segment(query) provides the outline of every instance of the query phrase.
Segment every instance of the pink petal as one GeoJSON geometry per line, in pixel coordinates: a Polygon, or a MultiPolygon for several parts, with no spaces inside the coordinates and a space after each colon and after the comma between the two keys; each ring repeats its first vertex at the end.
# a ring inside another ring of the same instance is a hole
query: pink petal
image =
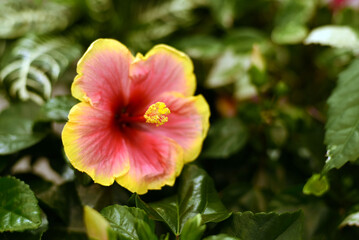
{"type": "Polygon", "coordinates": [[[111,185],[117,177],[127,173],[129,166],[129,156],[122,132],[117,130],[113,122],[114,117],[111,112],[98,109],[91,106],[87,103],[79,103],[72,108],[69,115],[69,120],[63,129],[62,136],[65,152],[68,158],[74,167],[80,171],[85,172],[94,179],[94,181],[103,185],[111,185]]]}
{"type": "Polygon", "coordinates": [[[82,101],[89,102],[91,105],[107,109],[117,107],[112,105],[117,104],[126,105],[128,101],[130,87],[129,70],[133,57],[128,49],[118,41],[111,39],[100,39],[93,42],[79,62],[77,68],[78,74],[75,79],[72,86],[72,95],[82,101]]]}
{"type": "Polygon", "coordinates": [[[170,139],[134,128],[128,128],[125,131],[127,148],[130,156],[130,167],[128,173],[117,178],[116,181],[121,185],[131,191],[140,194],[144,194],[150,189],[159,189],[165,185],[173,185],[183,166],[183,161],[182,148],[170,139]]]}
{"type": "Polygon", "coordinates": [[[130,99],[138,99],[136,95],[140,95],[144,97],[142,101],[145,105],[160,95],[165,92],[174,91],[181,93],[185,96],[189,96],[193,95],[196,87],[196,83],[195,76],[193,72],[193,64],[187,55],[166,45],[157,45],[147,53],[144,57],[140,54],[137,55],[131,66],[130,73],[131,79],[132,81],[131,94],[136,96],[130,99]]]}

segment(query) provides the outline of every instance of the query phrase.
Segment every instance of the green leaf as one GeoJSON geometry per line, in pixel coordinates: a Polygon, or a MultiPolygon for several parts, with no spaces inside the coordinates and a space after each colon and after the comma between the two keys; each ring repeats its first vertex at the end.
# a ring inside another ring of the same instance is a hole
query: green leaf
{"type": "Polygon", "coordinates": [[[180,236],[181,239],[186,240],[200,240],[200,239],[204,232],[206,228],[206,226],[201,224],[201,216],[202,215],[198,214],[197,215],[190,219],[184,224],[182,232],[180,236]]]}
{"type": "Polygon", "coordinates": [[[313,176],[308,180],[303,189],[303,193],[308,195],[312,194],[316,196],[320,196],[322,195],[329,190],[329,183],[326,176],[324,174],[323,176],[320,174],[313,174],[313,176]]]}
{"type": "Polygon", "coordinates": [[[37,143],[45,137],[47,133],[46,129],[34,129],[35,120],[40,108],[40,107],[33,103],[28,102],[26,103],[19,103],[11,105],[9,108],[0,113],[0,155],[10,154],[29,147],[37,143]]]}
{"type": "Polygon", "coordinates": [[[154,232],[155,225],[153,221],[149,219],[146,213],[141,209],[133,207],[122,206],[118,205],[113,205],[102,209],[101,213],[107,220],[114,231],[121,240],[140,240],[145,239],[152,240],[156,240],[158,239],[154,232]]]}
{"type": "Polygon", "coordinates": [[[295,44],[300,42],[307,36],[308,30],[306,26],[305,25],[295,24],[287,24],[285,25],[276,27],[273,31],[271,36],[273,41],[278,44],[295,44]]]}
{"type": "Polygon", "coordinates": [[[225,158],[239,151],[243,147],[246,142],[248,137],[248,133],[246,128],[241,121],[237,118],[225,118],[217,121],[212,124],[207,137],[205,144],[206,147],[204,153],[203,153],[205,157],[218,158],[225,158]]]}
{"type": "Polygon", "coordinates": [[[203,240],[240,240],[239,238],[233,237],[226,234],[218,234],[220,235],[215,235],[204,238],[203,240]]]}
{"type": "Polygon", "coordinates": [[[307,33],[307,28],[305,24],[314,14],[316,5],[316,1],[312,0],[285,0],[280,2],[281,3],[280,8],[276,16],[276,25],[272,33],[272,39],[275,43],[280,44],[291,44],[300,43],[305,37],[307,33]]]}
{"type": "Polygon", "coordinates": [[[42,106],[40,114],[39,119],[45,121],[51,121],[64,122],[68,120],[68,114],[70,110],[78,101],[71,96],[60,96],[49,99],[43,106],[42,106]]]}
{"type": "Polygon", "coordinates": [[[78,12],[74,10],[74,6],[62,4],[52,1],[34,1],[20,0],[16,1],[10,0],[2,0],[0,3],[0,38],[15,38],[20,37],[29,32],[41,33],[42,34],[52,32],[52,31],[65,29],[74,19],[78,12]]]}
{"type": "Polygon", "coordinates": [[[356,161],[359,157],[359,96],[359,60],[355,60],[348,68],[339,75],[339,79],[337,85],[328,100],[329,109],[328,110],[328,120],[326,124],[325,141],[327,145],[327,159],[323,171],[326,172],[333,168],[339,168],[349,161],[356,161]]]}
{"type": "Polygon", "coordinates": [[[241,239],[250,240],[302,240],[302,224],[301,213],[299,212],[278,214],[274,213],[257,213],[255,214],[251,212],[235,213],[232,216],[232,221],[231,225],[227,231],[229,235],[237,237],[241,239]]]}
{"type": "Polygon", "coordinates": [[[236,53],[247,53],[251,51],[252,51],[254,45],[258,45],[263,52],[274,49],[271,43],[264,33],[254,28],[235,28],[237,29],[230,30],[223,40],[225,46],[231,49],[236,53]]]}
{"type": "Polygon", "coordinates": [[[229,217],[231,214],[225,207],[220,200],[217,194],[212,180],[205,171],[194,165],[187,165],[184,169],[179,182],[179,189],[177,195],[160,201],[148,204],[144,202],[137,196],[136,201],[136,205],[146,211],[149,216],[156,220],[165,222],[176,236],[180,235],[186,222],[198,214],[201,214],[203,224],[209,222],[219,222],[229,217]]]}
{"type": "Polygon", "coordinates": [[[251,65],[251,56],[249,53],[245,54],[237,54],[230,50],[226,50],[216,61],[208,76],[206,83],[207,87],[211,88],[215,88],[224,86],[235,82],[246,74],[249,69],[251,65]]]}
{"type": "Polygon", "coordinates": [[[72,62],[79,57],[81,51],[80,47],[69,40],[61,37],[44,37],[28,36],[30,37],[23,38],[14,43],[14,48],[8,51],[8,57],[2,61],[0,75],[0,81],[2,81],[7,88],[8,92],[11,97],[16,97],[24,101],[30,99],[38,103],[43,103],[43,99],[49,99],[52,91],[52,83],[56,81],[68,66],[72,62]]]}
{"type": "Polygon", "coordinates": [[[330,25],[326,26],[323,26],[313,29],[307,37],[304,42],[306,44],[319,44],[339,48],[345,48],[355,50],[359,49],[359,37],[357,33],[351,28],[346,26],[341,26],[330,25]]]}
{"type": "Polygon", "coordinates": [[[236,0],[229,0],[225,1],[219,0],[209,0],[210,8],[211,6],[212,13],[217,21],[222,26],[225,28],[229,28],[233,25],[234,17],[235,19],[236,7],[236,0]]]}
{"type": "Polygon", "coordinates": [[[82,208],[81,203],[78,196],[75,188],[75,184],[72,182],[66,182],[60,185],[55,185],[50,188],[46,191],[37,194],[38,199],[48,207],[53,210],[53,212],[57,214],[61,219],[65,223],[69,225],[75,223],[79,224],[79,219],[83,220],[82,208]],[[81,212],[81,214],[78,213],[81,212]]]}
{"type": "Polygon", "coordinates": [[[354,226],[359,227],[359,212],[354,212],[356,213],[353,213],[349,215],[343,220],[339,226],[340,228],[346,226],[354,226]]]}
{"type": "Polygon", "coordinates": [[[41,211],[38,205],[37,199],[34,194],[31,190],[28,185],[21,181],[13,177],[2,177],[0,180],[0,200],[0,232],[9,231],[22,231],[30,229],[34,229],[39,227],[41,223],[41,211]]]}
{"type": "Polygon", "coordinates": [[[48,222],[46,217],[43,213],[42,215],[42,222],[39,228],[37,228],[33,230],[26,230],[22,232],[8,232],[0,233],[0,239],[5,240],[25,240],[23,239],[30,240],[41,240],[44,233],[45,232],[47,231],[48,227],[48,222]]]}
{"type": "Polygon", "coordinates": [[[182,39],[177,43],[177,47],[184,50],[190,56],[194,58],[202,59],[206,60],[207,59],[211,59],[215,58],[219,55],[220,55],[223,50],[223,46],[221,42],[217,39],[213,37],[204,35],[196,35],[198,36],[187,37],[183,39],[182,39]]]}
{"type": "Polygon", "coordinates": [[[84,210],[84,220],[87,232],[88,237],[91,239],[98,240],[108,240],[109,238],[108,233],[110,230],[108,229],[111,229],[110,225],[107,221],[100,213],[93,209],[85,205],[84,210]]]}

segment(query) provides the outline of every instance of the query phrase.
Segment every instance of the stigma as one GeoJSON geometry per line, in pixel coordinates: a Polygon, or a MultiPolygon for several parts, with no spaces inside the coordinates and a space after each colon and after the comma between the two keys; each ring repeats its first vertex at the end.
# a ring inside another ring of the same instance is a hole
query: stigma
{"type": "Polygon", "coordinates": [[[168,118],[167,115],[169,115],[171,113],[168,107],[162,102],[156,102],[156,103],[151,105],[147,110],[144,115],[145,120],[146,118],[146,123],[149,123],[156,124],[157,127],[164,124],[164,123],[168,122],[168,118]]]}

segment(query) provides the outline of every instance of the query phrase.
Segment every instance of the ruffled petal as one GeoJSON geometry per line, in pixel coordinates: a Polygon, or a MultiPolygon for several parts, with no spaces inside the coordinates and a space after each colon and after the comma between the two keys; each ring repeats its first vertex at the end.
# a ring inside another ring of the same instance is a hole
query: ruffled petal
{"type": "Polygon", "coordinates": [[[127,173],[116,178],[117,183],[131,191],[140,194],[145,194],[148,190],[159,189],[165,185],[173,186],[175,179],[180,173],[183,167],[183,151],[180,146],[170,139],[153,134],[134,128],[128,128],[126,135],[127,136],[126,141],[127,148],[130,156],[130,167],[127,173]]]}
{"type": "Polygon", "coordinates": [[[114,117],[112,112],[106,111],[93,107],[87,103],[79,103],[72,108],[69,114],[69,119],[64,128],[62,134],[62,138],[65,152],[69,160],[74,167],[80,171],[85,172],[97,183],[108,186],[112,184],[116,178],[127,173],[129,169],[129,154],[125,143],[124,136],[121,131],[117,131],[113,122],[114,117]]]}
{"type": "Polygon", "coordinates": [[[183,148],[184,152],[184,163],[191,162],[197,158],[201,150],[203,141],[207,134],[209,127],[210,110],[208,104],[202,95],[186,97],[178,93],[166,93],[158,98],[158,101],[164,102],[171,112],[168,116],[168,122],[158,127],[153,124],[144,124],[146,131],[150,131],[154,134],[167,137],[173,140],[183,148]]]}
{"type": "Polygon", "coordinates": [[[165,92],[174,91],[178,92],[186,96],[191,96],[194,94],[196,87],[196,80],[193,71],[193,64],[189,57],[185,54],[171,47],[162,44],[154,47],[144,56],[138,53],[131,66],[130,75],[132,81],[131,92],[139,93],[150,100],[157,96],[158,96],[165,92]]]}
{"type": "Polygon", "coordinates": [[[77,70],[78,74],[75,79],[72,85],[72,95],[81,101],[88,102],[93,106],[104,108],[112,108],[114,103],[125,105],[127,104],[130,91],[130,85],[129,72],[130,64],[133,60],[133,56],[127,48],[118,41],[111,39],[98,39],[90,45],[90,46],[78,63],[77,70]]]}

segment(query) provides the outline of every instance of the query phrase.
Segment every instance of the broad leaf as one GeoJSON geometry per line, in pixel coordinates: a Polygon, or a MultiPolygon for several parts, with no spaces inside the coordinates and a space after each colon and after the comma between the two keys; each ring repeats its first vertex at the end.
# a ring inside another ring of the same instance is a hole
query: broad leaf
{"type": "Polygon", "coordinates": [[[21,181],[15,178],[11,177],[2,177],[0,180],[0,200],[0,232],[7,231],[22,231],[30,229],[34,229],[40,226],[41,222],[41,212],[34,194],[31,190],[28,185],[21,181]]]}
{"type": "Polygon", "coordinates": [[[39,118],[40,120],[49,121],[53,121],[64,122],[68,120],[68,114],[70,110],[78,101],[72,97],[70,96],[58,96],[60,97],[56,97],[52,98],[43,105],[40,114],[39,118]]]}
{"type": "Polygon", "coordinates": [[[211,127],[206,140],[205,145],[206,147],[204,153],[204,157],[219,158],[225,158],[237,152],[243,147],[246,142],[248,137],[248,133],[246,128],[238,118],[226,118],[218,121],[214,123],[211,127]]]}
{"type": "Polygon", "coordinates": [[[184,169],[180,180],[178,193],[177,195],[158,202],[147,204],[144,202],[137,196],[136,201],[136,205],[146,211],[150,216],[156,220],[165,222],[176,236],[180,235],[186,222],[198,214],[201,214],[202,219],[202,223],[213,222],[219,222],[229,217],[231,213],[227,210],[220,200],[217,194],[212,180],[205,171],[194,165],[187,165],[184,169]]]}
{"type": "Polygon", "coordinates": [[[308,195],[313,194],[316,196],[320,196],[322,195],[329,190],[329,183],[326,176],[324,174],[323,176],[320,174],[313,174],[313,176],[308,180],[303,189],[303,193],[308,195]]]}
{"type": "Polygon", "coordinates": [[[228,234],[235,237],[246,240],[302,240],[302,226],[301,213],[299,212],[278,214],[274,213],[259,213],[245,212],[241,213],[239,212],[232,215],[232,221],[230,226],[227,230],[228,234]]]}
{"type": "Polygon", "coordinates": [[[355,60],[345,71],[341,73],[336,87],[328,100],[329,109],[328,110],[328,120],[326,124],[325,141],[327,145],[327,159],[324,168],[324,173],[333,168],[339,168],[349,161],[356,161],[359,157],[359,77],[359,60],[355,60]]]}
{"type": "Polygon", "coordinates": [[[8,88],[8,92],[10,96],[18,98],[25,101],[30,99],[38,103],[42,103],[44,99],[49,99],[52,91],[52,83],[56,81],[72,61],[78,58],[80,54],[80,47],[67,39],[59,37],[39,37],[31,36],[18,40],[15,44],[14,48],[8,53],[8,57],[4,59],[1,65],[0,79],[8,88]]]}
{"type": "Polygon", "coordinates": [[[101,213],[107,220],[114,231],[121,240],[140,240],[144,239],[151,240],[157,240],[157,236],[155,235],[154,230],[155,226],[153,221],[149,219],[146,213],[141,209],[137,208],[118,205],[113,205],[102,209],[101,213]]]}
{"type": "Polygon", "coordinates": [[[34,129],[35,120],[40,108],[40,107],[32,103],[28,102],[29,103],[19,103],[11,105],[9,108],[0,113],[0,155],[10,154],[29,147],[37,143],[46,136],[46,129],[34,129]]]}
{"type": "Polygon", "coordinates": [[[304,42],[306,44],[318,44],[325,45],[333,47],[342,48],[346,48],[356,50],[359,48],[359,37],[357,33],[351,28],[346,26],[341,26],[330,25],[326,26],[323,26],[313,29],[307,37],[304,42]]]}
{"type": "Polygon", "coordinates": [[[190,219],[184,224],[183,229],[181,235],[181,239],[186,240],[200,240],[202,235],[205,230],[206,226],[201,224],[201,216],[202,215],[198,214],[196,216],[190,219]]]}

